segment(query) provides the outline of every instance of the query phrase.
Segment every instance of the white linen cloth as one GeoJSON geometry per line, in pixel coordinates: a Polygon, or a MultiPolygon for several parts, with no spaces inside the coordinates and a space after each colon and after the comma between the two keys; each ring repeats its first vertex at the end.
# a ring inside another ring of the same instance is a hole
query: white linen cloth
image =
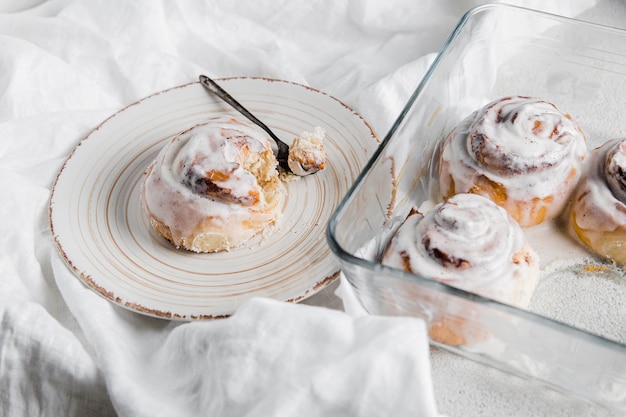
{"type": "MultiPolygon", "coordinates": [[[[460,17],[479,1],[431,0],[418,3],[408,0],[207,1],[123,0],[0,0],[0,273],[0,416],[261,416],[282,415],[437,416],[424,324],[418,319],[358,316],[328,309],[256,299],[244,305],[232,318],[213,322],[178,323],[141,316],[111,304],[85,287],[67,268],[55,250],[48,225],[47,206],[52,183],[66,156],[91,129],[122,107],[154,92],[196,80],[201,72],[213,77],[266,76],[307,84],[335,96],[364,116],[382,138],[460,17]]],[[[529,0],[517,4],[573,16],[594,5],[594,0],[565,2],[529,0]]]]}

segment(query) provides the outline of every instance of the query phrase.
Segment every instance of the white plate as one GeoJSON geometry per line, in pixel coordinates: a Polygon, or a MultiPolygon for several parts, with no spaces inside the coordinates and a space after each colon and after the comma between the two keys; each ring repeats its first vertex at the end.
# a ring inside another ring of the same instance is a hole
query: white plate
{"type": "Polygon", "coordinates": [[[144,170],[164,145],[177,133],[208,118],[227,113],[244,118],[196,82],[157,93],[127,107],[107,119],[82,140],[62,167],[52,191],[50,203],[50,224],[58,250],[68,265],[86,285],[111,301],[144,314],[171,319],[204,319],[231,315],[248,297],[261,296],[293,302],[307,298],[328,285],[338,276],[339,266],[325,242],[325,228],[330,215],[378,145],[378,138],[364,119],[338,100],[320,91],[295,83],[262,78],[228,78],[219,83],[287,143],[296,135],[317,125],[325,128],[329,166],[325,171],[287,183],[289,194],[280,223],[270,237],[253,239],[249,244],[226,253],[198,254],[176,249],[153,231],[142,211],[139,192],[144,170]]]}

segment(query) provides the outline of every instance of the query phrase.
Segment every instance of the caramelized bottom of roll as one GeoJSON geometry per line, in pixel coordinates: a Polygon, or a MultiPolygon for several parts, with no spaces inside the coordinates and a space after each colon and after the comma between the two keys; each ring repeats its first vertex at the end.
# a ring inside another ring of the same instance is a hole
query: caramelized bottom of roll
{"type": "MultiPolygon", "coordinates": [[[[502,184],[492,180],[483,175],[477,176],[473,185],[465,192],[485,196],[507,211],[515,221],[524,227],[531,227],[542,223],[550,218],[555,217],[554,213],[549,213],[554,206],[555,195],[550,195],[544,198],[534,197],[523,199],[513,199],[508,195],[506,187],[502,184]]],[[[448,189],[443,194],[443,199],[448,199],[457,194],[453,175],[447,175],[447,181],[450,185],[448,189]]],[[[562,186],[571,188],[578,177],[576,170],[572,170],[564,185],[562,186]]],[[[443,173],[450,170],[442,168],[443,173]]]]}
{"type": "Polygon", "coordinates": [[[478,323],[480,317],[474,317],[473,310],[475,307],[468,301],[458,299],[454,302],[459,311],[459,314],[447,314],[432,320],[429,325],[429,337],[436,342],[452,346],[457,346],[472,343],[476,343],[487,339],[489,334],[485,328],[478,323]]]}
{"type": "Polygon", "coordinates": [[[607,258],[616,262],[621,265],[626,265],[626,226],[610,231],[603,231],[584,229],[577,224],[576,214],[572,214],[572,228],[577,237],[587,246],[602,257],[607,258]]]}

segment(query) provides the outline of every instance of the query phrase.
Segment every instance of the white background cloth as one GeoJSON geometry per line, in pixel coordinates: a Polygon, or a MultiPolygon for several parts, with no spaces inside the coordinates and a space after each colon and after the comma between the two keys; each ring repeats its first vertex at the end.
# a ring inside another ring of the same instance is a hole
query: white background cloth
{"type": "MultiPolygon", "coordinates": [[[[194,1],[138,0],[0,0],[0,293],[0,416],[268,416],[273,415],[332,416],[431,416],[441,412],[448,415],[551,415],[563,411],[555,397],[525,403],[514,394],[478,379],[472,364],[428,349],[423,322],[416,319],[358,316],[329,309],[257,299],[246,304],[230,319],[213,322],[177,323],[141,316],[113,305],[86,288],[67,268],[54,249],[48,225],[47,207],[51,186],[62,163],[81,138],[113,112],[151,93],[196,80],[200,73],[215,77],[266,76],[310,85],[335,96],[364,116],[382,138],[462,14],[481,2],[469,0],[361,0],[194,1]]],[[[579,0],[570,2],[521,0],[516,4],[624,27],[626,8],[622,0],[579,0]]],[[[564,411],[576,415],[605,415],[606,411],[576,403],[564,411]]]]}

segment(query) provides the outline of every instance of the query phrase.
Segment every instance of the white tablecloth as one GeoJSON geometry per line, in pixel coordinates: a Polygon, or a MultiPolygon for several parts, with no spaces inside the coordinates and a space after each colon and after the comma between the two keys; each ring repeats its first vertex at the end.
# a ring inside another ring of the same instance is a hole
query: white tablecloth
{"type": "MultiPolygon", "coordinates": [[[[196,80],[200,73],[215,77],[260,76],[284,79],[312,86],[335,96],[364,116],[382,137],[463,13],[481,2],[470,0],[387,0],[227,1],[103,0],[0,0],[0,291],[0,416],[146,416],[395,415],[606,415],[610,413],[518,382],[515,390],[499,385],[498,378],[475,364],[429,348],[423,323],[418,319],[359,316],[310,304],[342,306],[329,290],[298,306],[265,299],[250,300],[230,319],[211,322],[178,323],[142,316],[113,305],[86,288],[69,270],[56,252],[48,225],[47,204],[54,178],[66,157],[89,131],[118,109],[152,93],[196,80]]],[[[579,0],[571,2],[520,0],[516,4],[623,27],[626,20],[626,7],[622,0],[579,0]]]]}

